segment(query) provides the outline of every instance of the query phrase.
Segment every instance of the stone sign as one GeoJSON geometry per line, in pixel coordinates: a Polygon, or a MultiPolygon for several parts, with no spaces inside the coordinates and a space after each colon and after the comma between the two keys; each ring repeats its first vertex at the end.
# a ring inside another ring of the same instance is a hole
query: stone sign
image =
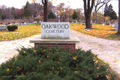
{"type": "Polygon", "coordinates": [[[70,30],[69,23],[69,22],[41,22],[41,39],[69,39],[70,35],[70,31],[69,28],[70,30]]]}

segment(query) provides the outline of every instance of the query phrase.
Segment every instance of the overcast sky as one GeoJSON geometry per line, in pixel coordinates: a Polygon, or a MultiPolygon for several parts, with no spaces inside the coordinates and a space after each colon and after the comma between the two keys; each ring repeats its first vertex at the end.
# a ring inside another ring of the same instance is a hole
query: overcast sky
{"type": "MultiPolygon", "coordinates": [[[[12,6],[16,8],[23,8],[21,7],[25,5],[27,0],[2,0],[0,2],[0,5],[6,5],[8,7],[12,7],[12,6]]],[[[56,4],[55,2],[56,5],[62,2],[63,2],[67,5],[68,5],[72,6],[70,7],[75,9],[78,8],[83,8],[83,0],[69,0],[69,3],[68,0],[57,0],[56,4]]],[[[114,0],[112,1],[108,4],[112,4],[113,8],[118,15],[118,0],[114,0]]],[[[103,8],[99,11],[103,13],[104,12],[104,8],[103,8]]],[[[33,0],[28,0],[31,4],[31,2],[33,0]]],[[[54,3],[53,2],[53,4],[54,4],[54,3]]]]}

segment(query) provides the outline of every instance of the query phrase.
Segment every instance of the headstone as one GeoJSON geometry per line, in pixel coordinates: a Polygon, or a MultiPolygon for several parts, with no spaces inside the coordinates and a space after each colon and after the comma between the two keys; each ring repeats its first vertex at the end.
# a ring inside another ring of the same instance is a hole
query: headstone
{"type": "Polygon", "coordinates": [[[77,19],[76,22],[77,24],[77,19]]]}
{"type": "Polygon", "coordinates": [[[18,32],[14,32],[13,34],[18,34],[18,32]]]}
{"type": "Polygon", "coordinates": [[[114,30],[118,31],[118,22],[115,22],[114,25],[114,30]]]}
{"type": "Polygon", "coordinates": [[[93,23],[92,19],[91,21],[91,25],[93,23]]]}
{"type": "Polygon", "coordinates": [[[30,22],[26,22],[27,26],[29,23],[30,22]]]}
{"type": "Polygon", "coordinates": [[[32,22],[36,24],[37,24],[37,21],[32,22]]]}
{"type": "Polygon", "coordinates": [[[115,24],[112,24],[112,27],[115,27],[115,24]]]}
{"type": "Polygon", "coordinates": [[[18,26],[19,26],[19,22],[18,22],[16,23],[14,24],[18,26]]]}
{"type": "Polygon", "coordinates": [[[104,24],[103,22],[102,26],[106,25],[104,24]]]}
{"type": "Polygon", "coordinates": [[[24,22],[21,22],[21,25],[24,25],[24,22]]]}
{"type": "Polygon", "coordinates": [[[25,23],[24,21],[24,25],[27,25],[26,21],[25,23]]]}
{"type": "Polygon", "coordinates": [[[70,30],[69,26],[69,22],[55,22],[57,23],[53,22],[41,22],[41,38],[44,39],[69,39],[70,35],[69,35],[70,33],[69,28],[70,30]]]}
{"type": "Polygon", "coordinates": [[[5,25],[5,23],[2,23],[2,25],[5,25]]]}
{"type": "Polygon", "coordinates": [[[82,22],[82,25],[85,25],[85,22],[82,22]]]}
{"type": "Polygon", "coordinates": [[[0,31],[5,31],[6,29],[6,25],[0,25],[0,31]]]}
{"type": "Polygon", "coordinates": [[[90,31],[90,30],[83,28],[83,30],[90,31]]]}
{"type": "Polygon", "coordinates": [[[3,33],[6,34],[10,34],[8,33],[3,33]]]}

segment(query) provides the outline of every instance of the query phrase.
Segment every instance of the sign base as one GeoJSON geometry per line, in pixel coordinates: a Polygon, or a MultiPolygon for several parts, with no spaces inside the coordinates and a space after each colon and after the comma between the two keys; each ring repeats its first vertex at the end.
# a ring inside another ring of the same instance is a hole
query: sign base
{"type": "Polygon", "coordinates": [[[55,46],[55,47],[59,46],[65,48],[63,49],[70,48],[69,50],[70,52],[75,51],[76,47],[75,49],[76,45],[76,43],[79,43],[79,39],[75,37],[74,38],[66,39],[41,39],[41,37],[36,37],[32,39],[31,38],[30,43],[34,43],[34,48],[36,48],[40,45],[47,46],[48,48],[48,50],[51,46],[55,46]]]}

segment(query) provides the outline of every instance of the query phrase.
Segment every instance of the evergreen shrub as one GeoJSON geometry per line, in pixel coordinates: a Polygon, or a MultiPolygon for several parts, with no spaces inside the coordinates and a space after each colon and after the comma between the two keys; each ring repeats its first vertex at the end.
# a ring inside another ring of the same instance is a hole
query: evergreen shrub
{"type": "Polygon", "coordinates": [[[8,31],[13,31],[19,28],[18,27],[17,25],[8,25],[7,27],[8,31]]]}
{"type": "Polygon", "coordinates": [[[63,48],[59,47],[52,47],[48,49],[48,48],[43,46],[39,46],[39,47],[35,49],[31,48],[24,48],[24,47],[18,50],[19,51],[19,55],[18,56],[13,58],[5,63],[1,64],[0,69],[0,78],[3,80],[107,80],[107,79],[106,75],[110,73],[106,70],[109,68],[108,65],[102,65],[97,62],[97,56],[93,55],[90,50],[86,52],[81,50],[82,49],[77,49],[73,52],[69,52],[69,49],[65,50],[63,48]]]}

